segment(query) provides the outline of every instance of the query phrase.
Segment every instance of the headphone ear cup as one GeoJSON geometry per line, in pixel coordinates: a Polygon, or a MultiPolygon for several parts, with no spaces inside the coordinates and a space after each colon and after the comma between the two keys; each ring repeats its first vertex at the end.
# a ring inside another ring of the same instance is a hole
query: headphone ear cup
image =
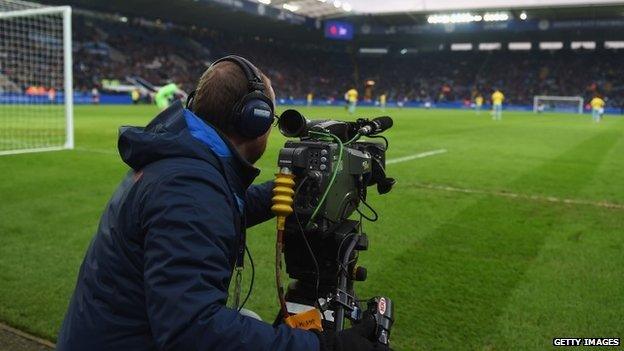
{"type": "Polygon", "coordinates": [[[253,92],[245,96],[237,105],[234,112],[234,122],[238,133],[247,138],[254,139],[264,134],[270,129],[274,120],[273,103],[265,95],[259,92],[253,92]]]}

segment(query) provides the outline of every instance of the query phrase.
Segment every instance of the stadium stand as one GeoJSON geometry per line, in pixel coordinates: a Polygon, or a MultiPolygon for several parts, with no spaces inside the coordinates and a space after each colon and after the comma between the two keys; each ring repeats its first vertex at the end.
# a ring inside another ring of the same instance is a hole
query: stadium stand
{"type": "Polygon", "coordinates": [[[91,16],[77,16],[75,33],[75,78],[77,91],[88,91],[94,86],[99,86],[103,80],[123,80],[127,77],[139,77],[157,86],[171,80],[182,83],[186,90],[191,90],[196,79],[212,60],[227,54],[234,53],[249,57],[273,79],[278,98],[288,99],[301,98],[312,91],[317,99],[340,100],[349,85],[363,86],[366,80],[376,81],[373,97],[386,91],[389,101],[415,101],[454,102],[469,99],[478,91],[488,96],[494,86],[504,90],[510,104],[530,105],[534,95],[567,95],[582,96],[587,100],[597,91],[608,96],[608,106],[624,108],[624,79],[623,52],[616,50],[599,50],[588,52],[571,50],[514,52],[510,51],[472,52],[437,51],[415,55],[386,55],[383,59],[327,49],[319,45],[285,41],[267,37],[239,35],[216,30],[159,23],[140,18],[122,21],[91,16]]]}
{"type": "Polygon", "coordinates": [[[547,52],[473,52],[439,53],[423,54],[413,57],[402,57],[381,61],[374,58],[358,59],[359,68],[366,79],[374,79],[378,84],[377,91],[388,91],[390,99],[405,98],[412,100],[422,100],[429,98],[435,101],[453,101],[471,98],[477,90],[484,94],[489,94],[493,88],[497,87],[508,93],[510,103],[519,105],[530,104],[534,95],[564,95],[583,96],[590,99],[598,88],[605,94],[611,97],[612,103],[618,106],[623,103],[624,93],[623,80],[624,68],[621,63],[624,56],[620,53],[607,51],[587,53],[569,51],[547,52]]]}

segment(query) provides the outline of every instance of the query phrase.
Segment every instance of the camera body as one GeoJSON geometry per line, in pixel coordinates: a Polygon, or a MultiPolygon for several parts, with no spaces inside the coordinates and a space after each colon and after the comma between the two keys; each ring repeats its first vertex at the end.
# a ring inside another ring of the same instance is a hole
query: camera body
{"type": "Polygon", "coordinates": [[[366,199],[366,188],[375,182],[373,175],[373,163],[377,162],[380,166],[385,163],[385,148],[382,144],[367,142],[358,142],[344,148],[342,160],[339,160],[339,145],[333,142],[309,139],[300,141],[288,141],[280,151],[278,161],[279,168],[288,167],[295,174],[297,181],[306,180],[295,196],[294,209],[301,218],[309,217],[319,204],[323,191],[329,187],[335,171],[336,175],[327,197],[328,201],[321,203],[317,217],[318,218],[308,230],[318,232],[324,232],[330,229],[332,225],[350,216],[356,209],[361,199],[366,199]]]}

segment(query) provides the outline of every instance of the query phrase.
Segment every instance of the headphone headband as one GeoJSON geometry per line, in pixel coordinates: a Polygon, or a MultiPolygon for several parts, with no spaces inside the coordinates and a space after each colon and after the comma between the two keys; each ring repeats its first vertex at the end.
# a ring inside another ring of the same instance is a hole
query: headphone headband
{"type": "Polygon", "coordinates": [[[256,67],[250,62],[246,59],[242,57],[235,55],[230,55],[219,59],[213,62],[210,67],[211,68],[217,64],[225,61],[234,63],[241,68],[246,77],[248,84],[248,88],[249,92],[254,92],[252,91],[258,90],[265,94],[265,86],[256,67]]]}

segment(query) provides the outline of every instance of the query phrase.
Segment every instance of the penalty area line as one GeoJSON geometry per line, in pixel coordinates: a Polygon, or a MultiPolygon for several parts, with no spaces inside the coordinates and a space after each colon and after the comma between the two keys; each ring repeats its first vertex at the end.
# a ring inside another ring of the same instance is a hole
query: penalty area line
{"type": "Polygon", "coordinates": [[[433,150],[419,153],[407,156],[396,158],[391,159],[386,161],[386,165],[399,163],[427,157],[442,154],[447,152],[447,150],[445,149],[436,149],[438,150],[433,150]]]}
{"type": "Polygon", "coordinates": [[[413,183],[409,185],[426,189],[460,193],[469,194],[486,195],[533,201],[542,202],[576,205],[581,205],[613,209],[624,210],[624,204],[608,202],[609,201],[596,201],[581,199],[559,198],[559,197],[528,194],[517,193],[505,191],[474,189],[453,187],[444,185],[421,183],[413,183]]]}

